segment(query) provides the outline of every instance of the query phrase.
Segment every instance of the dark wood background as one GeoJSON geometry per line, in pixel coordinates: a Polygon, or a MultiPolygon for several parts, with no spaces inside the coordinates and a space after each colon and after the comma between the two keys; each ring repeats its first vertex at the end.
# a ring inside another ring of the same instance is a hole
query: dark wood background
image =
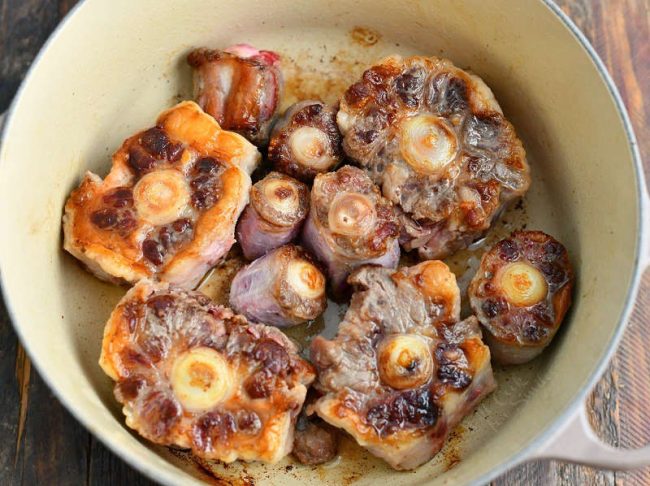
{"type": "MultiPolygon", "coordinates": [[[[70,416],[31,367],[11,327],[4,305],[0,304],[0,484],[53,485],[79,484],[110,485],[119,484],[148,485],[152,483],[113,455],[70,416]]],[[[650,174],[650,7],[650,0],[557,0],[560,6],[584,32],[601,56],[620,90],[635,128],[644,161],[646,174],[650,174]]],[[[650,272],[646,274],[630,326],[619,351],[589,399],[588,407],[594,427],[607,442],[620,447],[640,446],[650,439],[650,373],[650,333],[644,330],[650,318],[650,272]]],[[[26,71],[40,47],[76,0],[0,0],[0,113],[7,108],[26,71]]],[[[636,472],[616,473],[549,461],[527,463],[511,471],[498,480],[495,484],[618,484],[650,485],[650,468],[636,472]]]]}

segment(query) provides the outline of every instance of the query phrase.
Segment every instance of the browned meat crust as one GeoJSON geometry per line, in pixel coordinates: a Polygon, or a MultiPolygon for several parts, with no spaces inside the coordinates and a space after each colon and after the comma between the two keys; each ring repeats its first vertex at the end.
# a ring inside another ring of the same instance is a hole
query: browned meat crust
{"type": "Polygon", "coordinates": [[[549,344],[556,333],[570,305],[574,278],[573,270],[565,247],[552,237],[540,231],[520,231],[501,241],[483,255],[480,266],[468,289],[471,307],[487,331],[486,339],[496,360],[500,362],[514,364],[526,362],[538,355],[549,344]],[[517,277],[520,281],[514,283],[523,294],[520,302],[515,302],[504,287],[503,276],[506,270],[522,264],[531,271],[532,282],[526,273],[517,277]]]}

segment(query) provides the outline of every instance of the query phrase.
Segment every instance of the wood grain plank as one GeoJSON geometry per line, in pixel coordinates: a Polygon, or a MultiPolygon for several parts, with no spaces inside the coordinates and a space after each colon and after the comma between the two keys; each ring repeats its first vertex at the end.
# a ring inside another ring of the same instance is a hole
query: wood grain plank
{"type": "Polygon", "coordinates": [[[106,448],[97,439],[92,438],[90,466],[88,474],[88,485],[118,485],[141,486],[152,486],[156,484],[148,479],[125,463],[106,448]]]}
{"type": "Polygon", "coordinates": [[[19,407],[20,400],[15,372],[15,359],[18,345],[10,324],[4,304],[0,298],[0,391],[0,409],[3,413],[0,417],[0,435],[3,439],[0,449],[0,485],[20,484],[22,479],[22,468],[17,460],[16,445],[18,433],[19,407]]]}
{"type": "Polygon", "coordinates": [[[650,170],[650,131],[648,127],[650,120],[650,105],[648,98],[650,91],[650,0],[609,0],[591,3],[598,9],[599,33],[594,43],[596,48],[601,54],[624,100],[637,136],[646,171],[650,170]]]}
{"type": "Polygon", "coordinates": [[[39,376],[34,372],[30,389],[30,406],[28,410],[23,442],[19,458],[22,465],[22,484],[29,485],[78,485],[87,478],[89,461],[90,435],[63,407],[39,376]]]}
{"type": "MultiPolygon", "coordinates": [[[[648,324],[650,320],[650,272],[646,271],[642,281],[639,298],[631,319],[630,325],[624,337],[621,347],[616,356],[616,363],[618,398],[617,408],[620,433],[617,445],[624,448],[634,448],[650,443],[650,422],[647,418],[650,414],[650,389],[648,377],[650,376],[650,339],[648,335],[648,324]]],[[[628,472],[621,472],[616,474],[616,483],[620,485],[650,485],[650,467],[639,470],[628,472]]]]}
{"type": "Polygon", "coordinates": [[[26,72],[40,48],[59,21],[59,4],[57,0],[0,0],[0,112],[5,111],[9,104],[26,72]]]}
{"type": "Polygon", "coordinates": [[[31,379],[31,363],[23,347],[18,343],[15,364],[15,372],[19,397],[19,411],[17,423],[16,441],[16,459],[15,463],[17,463],[17,459],[20,452],[25,424],[26,423],[27,411],[29,403],[29,387],[31,379]]]}
{"type": "MultiPolygon", "coordinates": [[[[24,463],[23,446],[27,437],[26,426],[27,421],[31,376],[31,367],[28,359],[18,343],[12,329],[3,303],[0,307],[0,378],[2,385],[2,394],[0,394],[0,407],[3,412],[0,422],[4,446],[0,450],[0,484],[22,484],[24,463]]],[[[13,97],[14,93],[41,45],[58,22],[58,6],[56,0],[28,0],[21,2],[0,0],[0,111],[4,111],[13,97]]]]}
{"type": "MultiPolygon", "coordinates": [[[[0,484],[78,484],[80,478],[87,477],[88,451],[90,444],[89,434],[71,417],[36,374],[32,372],[30,361],[14,335],[3,304],[0,308],[0,379],[2,383],[0,398],[0,406],[3,413],[0,423],[3,441],[8,446],[0,448],[0,484]]],[[[59,2],[55,0],[0,0],[0,111],[6,109],[16,89],[41,46],[66,12],[74,2],[59,2]]]]}

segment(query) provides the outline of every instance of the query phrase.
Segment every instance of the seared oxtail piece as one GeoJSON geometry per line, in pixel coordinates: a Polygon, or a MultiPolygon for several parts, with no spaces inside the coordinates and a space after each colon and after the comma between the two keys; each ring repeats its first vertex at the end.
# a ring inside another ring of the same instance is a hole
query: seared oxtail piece
{"type": "Polygon", "coordinates": [[[384,198],[377,187],[362,170],[351,166],[345,166],[336,171],[316,176],[311,193],[311,203],[310,212],[303,229],[302,238],[303,246],[325,265],[330,284],[335,296],[342,297],[350,290],[345,280],[352,270],[364,264],[373,264],[395,269],[400,255],[398,239],[400,226],[397,214],[391,202],[384,198]]]}
{"type": "Polygon", "coordinates": [[[292,451],[295,422],[305,399],[307,388],[315,377],[313,367],[299,356],[293,343],[275,328],[248,322],[228,309],[213,303],[202,293],[184,290],[144,279],[131,289],[117,305],[105,327],[100,364],[106,374],[115,381],[114,395],[122,405],[127,425],[154,443],[188,449],[201,458],[231,462],[237,459],[275,463],[292,451]]]}
{"type": "Polygon", "coordinates": [[[496,361],[505,364],[518,364],[528,362],[542,352],[549,344],[558,330],[571,303],[574,275],[567,251],[563,245],[549,235],[539,231],[520,231],[501,241],[483,255],[480,266],[468,289],[471,307],[486,330],[486,340],[496,361]]]}
{"type": "Polygon", "coordinates": [[[267,145],[272,122],[279,105],[282,89],[282,77],[279,65],[280,56],[272,51],[258,50],[248,44],[238,44],[223,50],[214,50],[203,48],[193,50],[188,56],[188,63],[194,70],[194,87],[195,97],[200,106],[217,120],[223,128],[238,132],[258,146],[267,145]]]}
{"type": "Polygon", "coordinates": [[[250,203],[245,209],[238,223],[236,234],[244,255],[249,260],[253,260],[263,255],[269,251],[290,242],[298,235],[309,210],[309,190],[305,184],[291,177],[275,172],[270,172],[266,177],[255,184],[251,190],[250,203]]]}
{"type": "Polygon", "coordinates": [[[294,245],[287,245],[274,250],[241,269],[232,281],[230,293],[230,306],[250,320],[280,327],[292,326],[317,317],[323,313],[327,305],[326,286],[325,277],[304,250],[294,245]]]}
{"type": "Polygon", "coordinates": [[[460,296],[455,277],[444,263],[437,261],[426,261],[414,266],[394,271],[389,269],[366,266],[355,271],[348,279],[355,289],[350,305],[333,341],[317,336],[311,344],[311,359],[318,371],[317,389],[324,394],[313,406],[315,412],[327,422],[348,432],[359,444],[397,469],[403,470],[415,468],[429,460],[441,449],[450,431],[496,387],[491,368],[489,348],[482,342],[479,325],[475,316],[459,322],[460,296]]]}
{"type": "Polygon", "coordinates": [[[530,177],[524,149],[512,126],[504,117],[501,109],[490,90],[480,78],[456,67],[448,60],[437,58],[391,56],[367,70],[358,82],[349,87],[341,101],[337,121],[344,138],[343,147],[346,154],[364,168],[381,188],[384,195],[401,209],[404,226],[400,241],[407,251],[417,250],[422,259],[443,258],[467,246],[485,233],[505,205],[524,194],[529,187],[530,177]]]}
{"type": "Polygon", "coordinates": [[[257,149],[240,135],[222,130],[212,117],[206,114],[194,102],[183,102],[161,114],[155,126],[128,138],[114,155],[111,170],[104,180],[89,171],[67,201],[63,221],[65,249],[80,260],[99,278],[119,283],[135,283],[143,277],[154,277],[187,288],[194,288],[205,273],[225,255],[234,243],[235,223],[248,201],[251,182],[250,175],[261,158],[257,149]]]}
{"type": "Polygon", "coordinates": [[[291,106],[282,117],[274,126],[268,150],[268,157],[273,165],[274,169],[306,182],[311,182],[317,174],[331,171],[342,160],[341,137],[336,122],[336,111],[320,101],[301,101],[291,106]]]}

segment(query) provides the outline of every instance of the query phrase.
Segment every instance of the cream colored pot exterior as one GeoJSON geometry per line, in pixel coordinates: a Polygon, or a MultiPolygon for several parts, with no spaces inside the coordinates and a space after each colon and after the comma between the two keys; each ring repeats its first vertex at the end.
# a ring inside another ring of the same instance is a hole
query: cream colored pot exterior
{"type": "MultiPolygon", "coordinates": [[[[529,227],[548,231],[566,244],[579,274],[572,311],[550,350],[529,365],[496,371],[499,387],[461,427],[445,451],[428,464],[411,473],[397,473],[344,440],[342,460],[319,468],[249,465],[244,468],[260,484],[340,484],[354,480],[373,485],[389,476],[391,484],[441,484],[483,481],[528,458],[536,456],[568,457],[557,438],[574,438],[588,454],[595,446],[575,412],[606,362],[622,330],[636,292],[643,251],[642,207],[646,204],[637,152],[617,94],[579,35],[567,28],[556,8],[542,1],[500,0],[327,1],[315,2],[238,0],[165,2],[157,0],[88,0],[80,5],[51,39],[26,79],[7,119],[0,159],[0,279],[15,327],[40,373],[74,415],[110,448],[141,471],[166,484],[198,484],[203,476],[199,469],[165,449],[149,445],[126,429],[110,383],[97,366],[103,323],[124,290],[102,283],[85,272],[61,249],[60,216],[65,199],[87,168],[105,175],[110,155],[133,131],[148,126],[161,110],[190,95],[191,79],[183,57],[193,45],[223,46],[242,41],[277,50],[296,61],[287,65],[289,103],[293,82],[333,97],[370,62],[392,52],[441,55],[485,78],[524,141],[533,170],[533,185],[527,199],[529,227]],[[342,81],[322,79],[331,72],[342,81]]],[[[241,475],[242,466],[219,471],[224,477],[241,475]]],[[[646,462],[649,453],[640,451],[631,466],[646,462]]]]}

